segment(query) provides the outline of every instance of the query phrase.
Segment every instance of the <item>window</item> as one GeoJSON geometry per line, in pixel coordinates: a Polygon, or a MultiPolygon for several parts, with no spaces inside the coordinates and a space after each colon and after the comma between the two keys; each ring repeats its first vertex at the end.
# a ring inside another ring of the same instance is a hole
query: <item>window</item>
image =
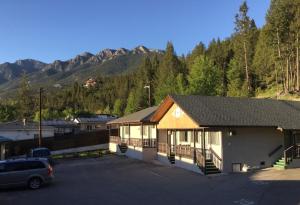
{"type": "Polygon", "coordinates": [[[204,136],[202,131],[198,131],[196,137],[195,135],[195,139],[196,143],[201,143],[201,138],[204,136]]]}
{"type": "Polygon", "coordinates": [[[179,135],[181,143],[182,142],[188,142],[188,136],[186,131],[179,131],[179,135]]]}
{"type": "Polygon", "coordinates": [[[7,163],[5,167],[6,169],[6,171],[10,172],[17,171],[21,171],[33,169],[40,169],[45,168],[45,166],[42,162],[38,161],[23,161],[21,162],[17,162],[7,163]]]}
{"type": "Polygon", "coordinates": [[[125,135],[129,135],[129,126],[125,126],[124,129],[125,127],[125,135]]]}
{"type": "Polygon", "coordinates": [[[209,132],[209,136],[210,144],[216,145],[220,145],[220,133],[218,132],[209,132]]]}
{"type": "Polygon", "coordinates": [[[142,126],[143,128],[142,132],[143,136],[148,136],[148,126],[142,126]]]}
{"type": "Polygon", "coordinates": [[[5,171],[5,164],[3,163],[1,164],[0,165],[0,173],[5,171]]]}
{"type": "Polygon", "coordinates": [[[51,155],[50,151],[48,149],[45,149],[41,150],[37,150],[33,151],[32,155],[34,155],[31,157],[47,157],[51,155]]]}
{"type": "Polygon", "coordinates": [[[235,172],[241,172],[241,163],[233,163],[232,166],[232,171],[235,172]]]}
{"type": "Polygon", "coordinates": [[[90,131],[92,130],[92,126],[91,125],[87,125],[86,128],[89,132],[90,131]]]}
{"type": "Polygon", "coordinates": [[[40,169],[45,168],[45,166],[42,162],[38,161],[34,161],[30,162],[27,162],[26,164],[26,168],[29,169],[40,169]]]}

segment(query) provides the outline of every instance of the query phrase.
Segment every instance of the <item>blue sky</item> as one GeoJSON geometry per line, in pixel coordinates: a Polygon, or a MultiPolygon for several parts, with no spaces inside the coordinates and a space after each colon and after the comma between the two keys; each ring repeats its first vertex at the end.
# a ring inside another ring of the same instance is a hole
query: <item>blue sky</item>
{"type": "MultiPolygon", "coordinates": [[[[150,48],[164,49],[167,41],[172,41],[178,55],[189,53],[200,40],[208,44],[212,38],[227,38],[234,30],[234,17],[237,12],[242,0],[120,0],[49,0],[0,0],[0,63],[7,62],[13,62],[18,59],[32,58],[48,63],[58,59],[65,60],[85,51],[96,53],[105,48],[115,48],[124,47],[130,49],[138,45],[144,45],[150,48]]],[[[250,9],[249,14],[256,22],[260,28],[265,22],[265,15],[271,0],[247,0],[250,9]]]]}

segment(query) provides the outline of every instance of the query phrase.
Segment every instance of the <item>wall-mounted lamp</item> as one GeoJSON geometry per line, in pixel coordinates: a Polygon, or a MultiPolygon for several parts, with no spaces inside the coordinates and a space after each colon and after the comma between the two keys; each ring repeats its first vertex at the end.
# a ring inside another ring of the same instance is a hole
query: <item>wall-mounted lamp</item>
{"type": "Polygon", "coordinates": [[[232,130],[231,129],[228,133],[229,136],[232,136],[236,135],[236,131],[232,130]]]}

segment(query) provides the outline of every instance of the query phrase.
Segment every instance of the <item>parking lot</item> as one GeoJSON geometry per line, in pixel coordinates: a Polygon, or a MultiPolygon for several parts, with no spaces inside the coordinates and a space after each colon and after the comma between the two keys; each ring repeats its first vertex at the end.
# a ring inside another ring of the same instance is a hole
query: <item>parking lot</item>
{"type": "Polygon", "coordinates": [[[158,163],[147,163],[113,155],[108,155],[101,158],[80,159],[63,161],[55,167],[55,179],[53,183],[38,190],[34,191],[23,189],[0,190],[0,205],[30,205],[34,204],[49,205],[58,204],[71,205],[81,204],[85,205],[92,204],[185,204],[239,204],[243,205],[262,204],[300,204],[300,169],[293,169],[282,171],[270,169],[246,174],[234,174],[206,177],[183,169],[162,165],[158,163]]]}

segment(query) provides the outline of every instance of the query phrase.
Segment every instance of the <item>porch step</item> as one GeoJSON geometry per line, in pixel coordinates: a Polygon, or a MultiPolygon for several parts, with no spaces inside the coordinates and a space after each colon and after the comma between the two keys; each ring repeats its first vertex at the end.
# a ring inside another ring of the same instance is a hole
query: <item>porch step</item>
{"type": "Polygon", "coordinates": [[[207,175],[214,174],[218,174],[222,172],[215,166],[215,164],[211,161],[213,160],[206,160],[205,167],[205,174],[207,175]]]}
{"type": "Polygon", "coordinates": [[[168,158],[171,164],[175,164],[175,155],[176,154],[172,153],[168,156],[168,158]]]}
{"type": "Polygon", "coordinates": [[[121,152],[121,153],[125,153],[127,151],[128,147],[126,144],[120,144],[122,145],[118,145],[121,152]]]}
{"type": "Polygon", "coordinates": [[[273,165],[274,168],[279,169],[286,169],[288,165],[289,164],[285,162],[284,158],[280,158],[282,159],[277,160],[273,165]]]}

